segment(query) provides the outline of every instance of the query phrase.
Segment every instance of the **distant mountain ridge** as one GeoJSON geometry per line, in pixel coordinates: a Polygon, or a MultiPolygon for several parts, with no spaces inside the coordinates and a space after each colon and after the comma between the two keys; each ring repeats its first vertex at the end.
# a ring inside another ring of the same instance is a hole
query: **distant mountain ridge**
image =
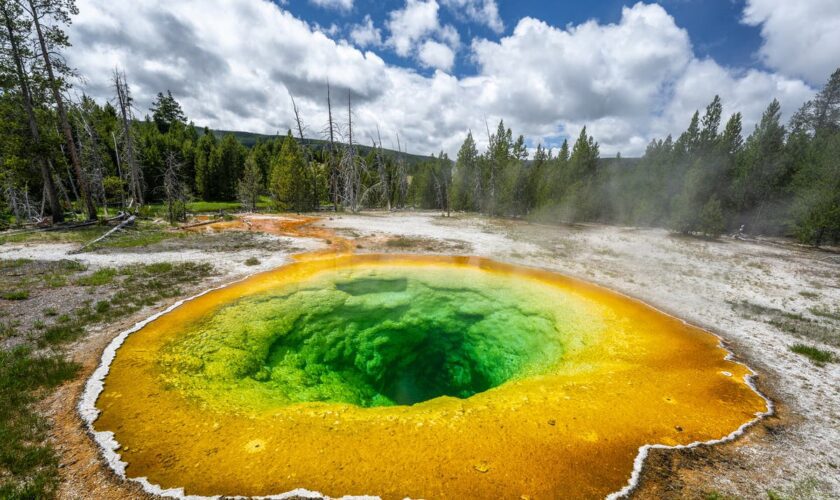
{"type": "MultiPolygon", "coordinates": [[[[219,139],[229,134],[234,135],[239,142],[249,148],[254,146],[259,141],[267,141],[275,138],[279,135],[272,135],[241,131],[216,130],[210,129],[211,132],[219,139]]],[[[413,166],[433,158],[429,155],[421,155],[406,153],[402,153],[383,147],[383,151],[387,154],[396,156],[400,153],[409,166],[413,166]]],[[[323,149],[329,144],[327,140],[306,138],[304,142],[315,149],[323,149]]],[[[371,146],[358,143],[357,147],[361,155],[367,155],[372,150],[371,146]]],[[[345,143],[335,143],[343,147],[345,143]]]]}
{"type": "MultiPolygon", "coordinates": [[[[239,142],[249,148],[254,146],[257,141],[265,141],[277,137],[277,135],[262,134],[250,132],[240,131],[217,130],[211,129],[209,130],[219,139],[228,134],[233,134],[239,142]]],[[[614,168],[619,166],[623,166],[627,167],[634,166],[640,161],[640,158],[624,157],[620,159],[613,157],[603,157],[599,159],[599,163],[606,168],[614,168]]],[[[402,155],[407,164],[412,167],[425,161],[432,159],[432,155],[420,155],[407,153],[403,152],[402,155]]],[[[317,150],[323,148],[328,144],[327,140],[306,138],[304,142],[317,150]]],[[[368,155],[372,147],[359,144],[357,147],[361,154],[368,155]]],[[[394,155],[401,154],[394,150],[383,148],[386,154],[394,155]]],[[[342,146],[345,143],[336,143],[342,146]]],[[[529,164],[533,160],[528,160],[529,164]]]]}

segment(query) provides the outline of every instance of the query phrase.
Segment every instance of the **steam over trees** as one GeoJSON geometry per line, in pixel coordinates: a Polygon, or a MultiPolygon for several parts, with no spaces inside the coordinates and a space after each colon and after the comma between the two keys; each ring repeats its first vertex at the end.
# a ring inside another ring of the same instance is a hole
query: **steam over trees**
{"type": "Polygon", "coordinates": [[[112,100],[100,104],[86,96],[70,99],[69,70],[59,52],[69,44],[63,29],[76,9],[73,0],[0,0],[0,223],[50,220],[60,223],[66,216],[92,218],[113,208],[135,211],[147,203],[165,203],[169,220],[183,220],[188,200],[229,201],[239,199],[248,211],[270,202],[276,208],[295,211],[423,208],[444,211],[467,211],[547,222],[594,222],[665,227],[683,233],[713,236],[726,232],[791,235],[816,245],[840,241],[840,68],[831,77],[824,88],[785,124],[778,101],[771,102],[754,130],[745,131],[741,114],[728,109],[718,96],[691,117],[683,134],[652,140],[641,158],[600,158],[600,146],[584,127],[571,144],[527,147],[523,135],[516,136],[502,121],[479,132],[469,131],[453,162],[444,152],[422,159],[405,153],[399,134],[388,151],[379,132],[363,139],[354,123],[352,93],[338,93],[326,84],[327,123],[321,124],[321,141],[309,137],[299,105],[292,98],[293,132],[244,145],[236,136],[194,127],[171,91],[160,91],[143,120],[139,118],[125,73],[114,70],[112,100]]]}

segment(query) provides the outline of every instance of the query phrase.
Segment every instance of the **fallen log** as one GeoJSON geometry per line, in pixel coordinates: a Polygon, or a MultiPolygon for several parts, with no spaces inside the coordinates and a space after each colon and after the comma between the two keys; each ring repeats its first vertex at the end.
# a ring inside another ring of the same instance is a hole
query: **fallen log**
{"type": "Polygon", "coordinates": [[[79,253],[88,247],[93,245],[105,239],[114,233],[128,226],[133,225],[136,219],[136,216],[132,215],[118,225],[113,228],[101,236],[87,243],[75,251],[71,252],[73,254],[79,253]]]}
{"type": "Polygon", "coordinates": [[[213,219],[209,220],[196,223],[180,226],[177,227],[177,229],[182,230],[184,230],[202,226],[212,224],[218,222],[219,222],[219,220],[213,219]]]}
{"type": "Polygon", "coordinates": [[[11,229],[6,231],[0,232],[0,235],[5,236],[11,236],[23,234],[27,234],[41,232],[47,232],[63,230],[71,230],[90,226],[102,223],[110,223],[115,221],[124,219],[127,215],[121,212],[118,215],[101,221],[97,220],[91,220],[79,223],[71,224],[57,224],[44,227],[37,227],[25,229],[11,229]]]}

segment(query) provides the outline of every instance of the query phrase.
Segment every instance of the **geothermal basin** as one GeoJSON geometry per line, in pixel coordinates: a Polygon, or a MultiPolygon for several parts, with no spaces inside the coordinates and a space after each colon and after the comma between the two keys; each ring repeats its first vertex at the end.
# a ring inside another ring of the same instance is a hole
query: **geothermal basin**
{"type": "Polygon", "coordinates": [[[196,495],[271,495],[314,492],[329,496],[370,495],[386,498],[596,498],[632,488],[646,445],[682,446],[728,438],[768,410],[768,402],[750,385],[750,369],[731,360],[716,336],[623,295],[559,274],[471,257],[380,255],[328,255],[301,261],[198,296],[117,338],[103,356],[103,364],[88,385],[81,409],[114,469],[125,477],[140,480],[148,491],[196,495]]]}

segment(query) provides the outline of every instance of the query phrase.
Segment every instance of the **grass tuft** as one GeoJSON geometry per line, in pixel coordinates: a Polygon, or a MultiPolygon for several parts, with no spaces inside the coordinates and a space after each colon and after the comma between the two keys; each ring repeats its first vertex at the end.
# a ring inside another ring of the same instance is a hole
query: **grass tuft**
{"type": "Polygon", "coordinates": [[[409,248],[417,246],[422,244],[424,240],[417,238],[413,238],[401,236],[389,239],[385,244],[387,247],[398,248],[409,248]]]}
{"type": "Polygon", "coordinates": [[[32,262],[30,259],[12,259],[10,260],[0,260],[0,269],[13,269],[21,267],[32,262]]]}
{"type": "Polygon", "coordinates": [[[260,264],[261,263],[259,259],[255,257],[251,257],[246,260],[245,260],[244,264],[248,266],[255,266],[260,264]]]}
{"type": "Polygon", "coordinates": [[[27,290],[13,290],[15,291],[4,292],[0,297],[0,298],[11,301],[16,301],[27,300],[30,296],[30,292],[27,290]]]}
{"type": "Polygon", "coordinates": [[[792,352],[793,352],[807,357],[818,364],[833,362],[833,354],[829,351],[824,350],[811,346],[799,343],[789,347],[792,352]]]}
{"type": "Polygon", "coordinates": [[[102,268],[87,276],[84,276],[76,279],[75,283],[80,286],[100,286],[110,284],[114,279],[117,274],[117,270],[113,268],[102,268]]]}

